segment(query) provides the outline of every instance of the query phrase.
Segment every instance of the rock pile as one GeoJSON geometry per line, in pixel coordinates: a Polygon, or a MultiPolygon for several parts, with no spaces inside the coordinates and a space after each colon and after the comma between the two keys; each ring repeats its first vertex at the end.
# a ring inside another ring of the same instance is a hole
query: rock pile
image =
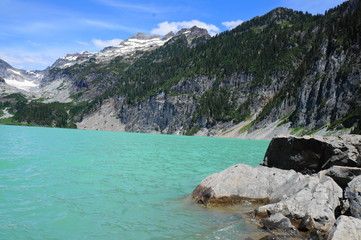
{"type": "Polygon", "coordinates": [[[223,204],[241,204],[245,201],[264,204],[254,210],[253,215],[258,221],[261,226],[274,234],[278,232],[286,233],[290,236],[305,235],[314,239],[325,239],[332,240],[344,238],[361,240],[361,174],[361,136],[350,136],[343,137],[282,137],[274,138],[271,142],[262,165],[253,168],[243,164],[238,164],[218,173],[210,175],[201,182],[192,193],[192,197],[199,203],[208,206],[223,204]]]}

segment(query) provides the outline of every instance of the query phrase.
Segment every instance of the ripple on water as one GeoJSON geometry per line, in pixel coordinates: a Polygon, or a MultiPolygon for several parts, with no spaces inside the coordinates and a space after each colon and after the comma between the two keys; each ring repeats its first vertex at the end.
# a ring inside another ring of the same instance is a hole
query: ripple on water
{"type": "Polygon", "coordinates": [[[86,131],[59,129],[0,126],[0,207],[0,239],[223,239],[233,239],[253,231],[245,222],[242,215],[232,210],[222,210],[208,209],[195,205],[185,198],[204,177],[240,162],[256,166],[262,159],[269,141],[258,141],[141,134],[86,131]]]}

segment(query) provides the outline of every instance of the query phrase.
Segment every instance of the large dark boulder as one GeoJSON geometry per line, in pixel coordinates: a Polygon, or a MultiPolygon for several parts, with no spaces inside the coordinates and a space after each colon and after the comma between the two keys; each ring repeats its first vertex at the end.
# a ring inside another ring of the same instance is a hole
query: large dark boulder
{"type": "Polygon", "coordinates": [[[324,169],[327,169],[333,166],[361,167],[361,158],[360,154],[361,150],[361,135],[346,135],[348,136],[334,137],[320,137],[316,136],[312,137],[308,136],[303,137],[283,136],[273,138],[268,148],[263,162],[261,165],[270,167],[274,167],[287,170],[293,169],[294,170],[306,174],[316,173],[324,169]]]}

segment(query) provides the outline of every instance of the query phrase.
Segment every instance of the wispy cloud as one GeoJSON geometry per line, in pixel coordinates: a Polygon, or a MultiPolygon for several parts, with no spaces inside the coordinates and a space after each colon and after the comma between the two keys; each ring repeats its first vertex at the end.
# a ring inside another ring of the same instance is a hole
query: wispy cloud
{"type": "Polygon", "coordinates": [[[36,47],[38,47],[42,45],[41,43],[36,42],[29,40],[27,40],[27,44],[28,43],[33,46],[36,47]]]}
{"type": "Polygon", "coordinates": [[[194,26],[205,29],[209,32],[210,35],[214,35],[220,32],[220,29],[216,26],[212,24],[208,24],[200,21],[198,20],[193,20],[189,21],[171,22],[166,21],[158,24],[157,25],[158,27],[151,30],[151,34],[165,35],[171,31],[175,33],[179,31],[180,29],[185,28],[190,28],[194,26]]]}
{"type": "Polygon", "coordinates": [[[77,41],[75,42],[83,46],[87,46],[90,44],[87,42],[81,41],[77,41]]]}
{"type": "Polygon", "coordinates": [[[236,20],[234,21],[230,21],[222,22],[222,25],[228,28],[228,29],[232,29],[243,23],[245,21],[240,20],[236,20]]]}
{"type": "Polygon", "coordinates": [[[140,12],[155,13],[159,13],[163,11],[163,8],[160,6],[155,6],[147,4],[138,4],[130,3],[122,1],[106,0],[96,0],[99,2],[108,6],[135,11],[140,12]]]}
{"type": "Polygon", "coordinates": [[[111,30],[120,30],[133,33],[135,32],[139,32],[141,31],[140,29],[126,26],[125,25],[117,24],[112,23],[99,20],[98,20],[84,19],[86,20],[82,20],[82,22],[88,25],[95,27],[111,30]]]}
{"type": "Polygon", "coordinates": [[[42,69],[47,68],[45,67],[50,66],[59,55],[48,52],[47,55],[44,54],[40,52],[20,52],[6,53],[0,52],[0,59],[2,59],[7,62],[11,65],[17,68],[32,70],[36,69],[37,71],[39,67],[42,69]]]}
{"type": "Polygon", "coordinates": [[[27,23],[17,24],[13,26],[7,26],[6,29],[7,30],[11,33],[16,33],[31,34],[40,33],[42,34],[50,32],[48,31],[53,31],[60,28],[58,27],[61,26],[54,23],[36,22],[29,22],[27,23]]]}
{"type": "Polygon", "coordinates": [[[317,14],[319,13],[323,14],[325,10],[326,10],[333,7],[346,1],[347,0],[305,0],[301,1],[297,0],[282,0],[282,4],[283,3],[285,7],[301,11],[307,11],[313,14],[317,14]]]}
{"type": "Polygon", "coordinates": [[[112,46],[116,46],[120,44],[119,43],[123,41],[122,39],[103,40],[99,39],[93,39],[92,42],[98,49],[102,49],[106,47],[112,46]]]}

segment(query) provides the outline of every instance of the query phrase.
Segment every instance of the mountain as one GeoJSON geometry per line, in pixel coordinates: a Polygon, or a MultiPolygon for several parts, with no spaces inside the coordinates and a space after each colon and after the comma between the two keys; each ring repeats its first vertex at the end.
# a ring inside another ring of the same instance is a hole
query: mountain
{"type": "MultiPolygon", "coordinates": [[[[107,48],[98,53],[83,53],[68,55],[58,60],[50,67],[43,72],[40,89],[47,89],[49,94],[45,102],[54,106],[54,101],[62,101],[56,107],[60,113],[61,108],[66,109],[61,118],[62,126],[83,128],[116,130],[138,132],[158,132],[172,134],[180,134],[235,137],[269,138],[278,133],[309,134],[339,134],[352,131],[360,132],[361,106],[361,57],[360,53],[361,13],[361,1],[352,0],[328,11],[323,15],[312,15],[283,8],[278,8],[263,16],[257,17],[229,31],[210,37],[206,30],[195,27],[170,34],[165,38],[140,34],[122,42],[119,46],[107,48]]],[[[32,103],[25,104],[14,116],[15,121],[40,124],[39,118],[26,113],[37,107],[50,108],[46,103],[32,103]]],[[[48,120],[46,125],[57,125],[59,120],[48,120]]]]}
{"type": "Polygon", "coordinates": [[[6,84],[25,91],[36,91],[41,80],[43,76],[42,75],[40,71],[27,71],[13,68],[13,67],[4,61],[0,59],[0,77],[6,84]]]}

